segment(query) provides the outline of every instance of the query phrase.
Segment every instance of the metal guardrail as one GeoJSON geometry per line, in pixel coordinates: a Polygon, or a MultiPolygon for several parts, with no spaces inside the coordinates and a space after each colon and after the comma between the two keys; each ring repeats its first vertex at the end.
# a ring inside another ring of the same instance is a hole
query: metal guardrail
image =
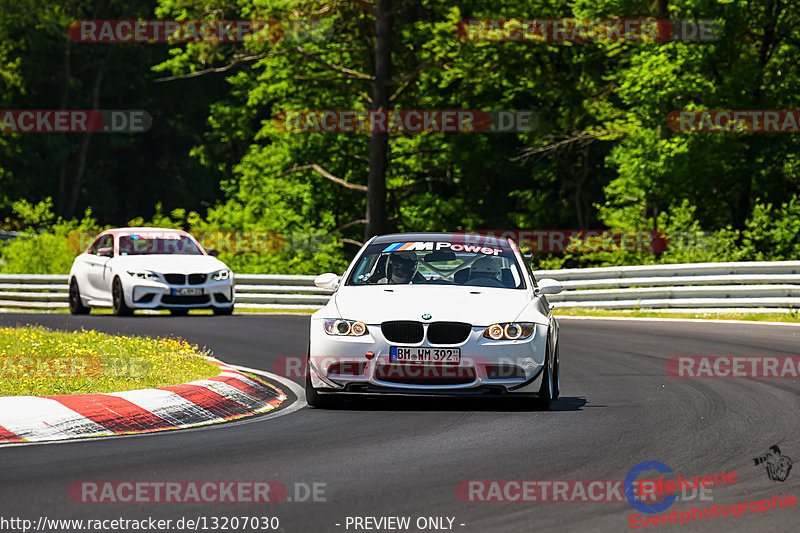
{"type": "MultiPolygon", "coordinates": [[[[534,271],[537,279],[550,278],[560,281],[566,289],[561,294],[547,297],[556,308],[647,309],[715,309],[746,308],[752,311],[793,311],[800,308],[800,261],[754,262],[671,264],[534,271]]],[[[314,276],[238,274],[236,278],[236,307],[244,308],[317,309],[327,302],[332,291],[313,286],[314,276]]],[[[0,308],[57,310],[68,306],[68,280],[66,275],[52,275],[0,274],[0,308]]]]}

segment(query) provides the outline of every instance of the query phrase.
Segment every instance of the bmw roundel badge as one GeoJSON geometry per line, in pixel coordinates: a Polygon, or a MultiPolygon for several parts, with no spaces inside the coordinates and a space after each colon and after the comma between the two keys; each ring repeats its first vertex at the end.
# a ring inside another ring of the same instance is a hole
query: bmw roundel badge
{"type": "Polygon", "coordinates": [[[422,318],[425,320],[429,320],[433,317],[429,314],[426,313],[422,315],[422,318]]]}

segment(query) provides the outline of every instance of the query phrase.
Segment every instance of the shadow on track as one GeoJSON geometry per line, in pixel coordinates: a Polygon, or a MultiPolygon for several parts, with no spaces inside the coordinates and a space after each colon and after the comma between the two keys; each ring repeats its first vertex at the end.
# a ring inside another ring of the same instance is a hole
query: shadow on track
{"type": "Polygon", "coordinates": [[[533,404],[533,399],[519,399],[504,397],[472,398],[419,398],[413,397],[395,398],[367,397],[355,399],[348,399],[331,409],[313,408],[317,410],[348,411],[437,411],[459,411],[534,412],[546,413],[551,412],[580,411],[587,402],[584,398],[562,396],[552,402],[551,408],[547,411],[537,409],[533,404]]]}

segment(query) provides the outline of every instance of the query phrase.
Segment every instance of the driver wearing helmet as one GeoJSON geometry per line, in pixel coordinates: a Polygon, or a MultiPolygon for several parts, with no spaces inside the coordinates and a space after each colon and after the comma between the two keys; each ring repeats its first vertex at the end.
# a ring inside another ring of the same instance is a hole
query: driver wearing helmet
{"type": "Polygon", "coordinates": [[[502,279],[501,270],[499,264],[491,257],[485,256],[479,258],[473,262],[470,268],[470,280],[482,278],[485,279],[492,279],[501,283],[502,279]]]}
{"type": "Polygon", "coordinates": [[[385,283],[394,284],[405,284],[413,282],[417,283],[425,281],[424,277],[418,272],[418,262],[416,254],[412,251],[395,252],[390,254],[387,262],[385,283]]]}

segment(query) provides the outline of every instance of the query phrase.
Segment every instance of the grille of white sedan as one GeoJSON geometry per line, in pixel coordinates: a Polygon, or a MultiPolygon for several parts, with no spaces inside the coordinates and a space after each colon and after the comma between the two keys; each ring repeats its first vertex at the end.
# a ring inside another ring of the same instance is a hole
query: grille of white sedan
{"type": "MultiPolygon", "coordinates": [[[[432,344],[459,344],[465,341],[470,335],[472,328],[470,324],[458,322],[434,322],[428,325],[427,332],[428,341],[432,344]]],[[[418,344],[425,338],[423,323],[415,321],[389,321],[381,324],[381,329],[384,336],[390,343],[418,344]]]]}

